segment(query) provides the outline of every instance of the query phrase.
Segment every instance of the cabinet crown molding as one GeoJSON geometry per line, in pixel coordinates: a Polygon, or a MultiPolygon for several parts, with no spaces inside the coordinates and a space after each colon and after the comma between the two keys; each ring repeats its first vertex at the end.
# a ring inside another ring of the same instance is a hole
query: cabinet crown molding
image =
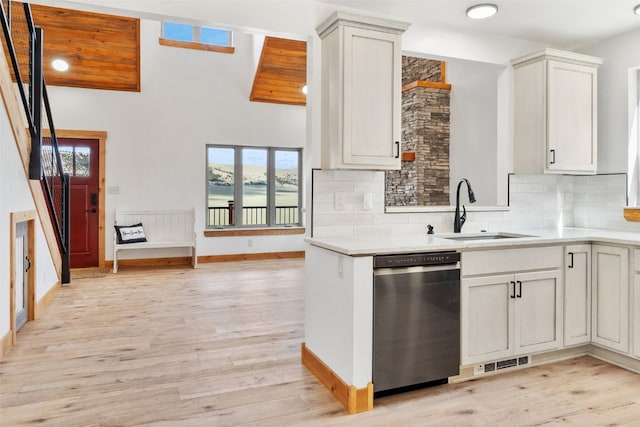
{"type": "Polygon", "coordinates": [[[322,23],[315,29],[319,36],[323,38],[339,26],[348,26],[357,28],[366,29],[394,34],[401,34],[408,29],[411,24],[409,23],[353,14],[337,11],[332,14],[322,23]]]}
{"type": "Polygon", "coordinates": [[[513,59],[511,62],[514,68],[518,68],[529,64],[543,60],[560,60],[564,62],[570,62],[578,65],[597,66],[603,64],[603,59],[597,57],[580,54],[574,52],[564,51],[556,49],[547,48],[547,49],[517,58],[513,59]]]}

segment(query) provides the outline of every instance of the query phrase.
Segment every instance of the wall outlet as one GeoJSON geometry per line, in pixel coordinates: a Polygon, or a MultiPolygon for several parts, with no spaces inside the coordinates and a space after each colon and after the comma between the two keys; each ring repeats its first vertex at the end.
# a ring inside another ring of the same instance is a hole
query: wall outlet
{"type": "Polygon", "coordinates": [[[369,192],[370,193],[364,193],[363,196],[363,209],[366,210],[370,210],[372,209],[373,199],[373,194],[369,192]]]}
{"type": "Polygon", "coordinates": [[[338,192],[334,193],[334,208],[337,210],[344,210],[345,208],[345,193],[343,192],[338,192]]]}

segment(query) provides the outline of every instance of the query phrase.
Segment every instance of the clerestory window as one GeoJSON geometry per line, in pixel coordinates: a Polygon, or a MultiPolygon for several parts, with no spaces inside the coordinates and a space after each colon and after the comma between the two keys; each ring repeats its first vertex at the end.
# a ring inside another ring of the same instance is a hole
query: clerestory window
{"type": "Polygon", "coordinates": [[[277,227],[301,225],[301,178],[302,174],[301,149],[293,148],[258,147],[215,145],[208,145],[206,156],[207,161],[206,186],[207,205],[206,228],[253,227],[277,227]]]}
{"type": "Polygon", "coordinates": [[[169,46],[229,53],[234,53],[232,31],[223,29],[179,23],[169,22],[162,22],[162,36],[160,39],[160,44],[169,46]]]}

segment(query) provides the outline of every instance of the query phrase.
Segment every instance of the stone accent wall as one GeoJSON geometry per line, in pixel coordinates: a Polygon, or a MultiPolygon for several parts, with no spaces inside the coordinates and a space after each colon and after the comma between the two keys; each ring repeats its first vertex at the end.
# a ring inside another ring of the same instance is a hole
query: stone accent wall
{"type": "Polygon", "coordinates": [[[402,84],[403,86],[416,81],[441,82],[441,61],[413,57],[403,56],[402,61],[402,84]]]}
{"type": "MultiPolygon", "coordinates": [[[[385,188],[385,205],[390,206],[414,206],[449,205],[449,152],[450,130],[450,92],[446,89],[427,87],[415,87],[402,93],[402,152],[414,152],[416,156],[415,161],[403,161],[400,171],[386,171],[385,188]]],[[[440,82],[440,61],[403,56],[403,86],[416,81],[440,82]]]]}

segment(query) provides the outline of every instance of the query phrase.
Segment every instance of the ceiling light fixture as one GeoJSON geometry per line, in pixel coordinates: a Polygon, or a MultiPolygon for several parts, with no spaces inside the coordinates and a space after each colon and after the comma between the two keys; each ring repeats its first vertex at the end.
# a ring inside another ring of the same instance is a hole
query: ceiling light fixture
{"type": "Polygon", "coordinates": [[[488,18],[496,14],[498,10],[498,6],[494,4],[490,4],[478,4],[470,7],[466,10],[466,14],[469,18],[474,19],[483,19],[488,18]]]}
{"type": "Polygon", "coordinates": [[[56,71],[63,72],[67,71],[69,69],[69,65],[68,62],[62,59],[56,59],[52,61],[52,66],[56,71]]]}
{"type": "Polygon", "coordinates": [[[639,4],[637,5],[636,5],[634,9],[634,13],[637,15],[640,15],[640,4],[639,4]]]}
{"type": "Polygon", "coordinates": [[[308,91],[308,86],[305,84],[302,88],[301,90],[304,95],[307,95],[308,91]]]}

